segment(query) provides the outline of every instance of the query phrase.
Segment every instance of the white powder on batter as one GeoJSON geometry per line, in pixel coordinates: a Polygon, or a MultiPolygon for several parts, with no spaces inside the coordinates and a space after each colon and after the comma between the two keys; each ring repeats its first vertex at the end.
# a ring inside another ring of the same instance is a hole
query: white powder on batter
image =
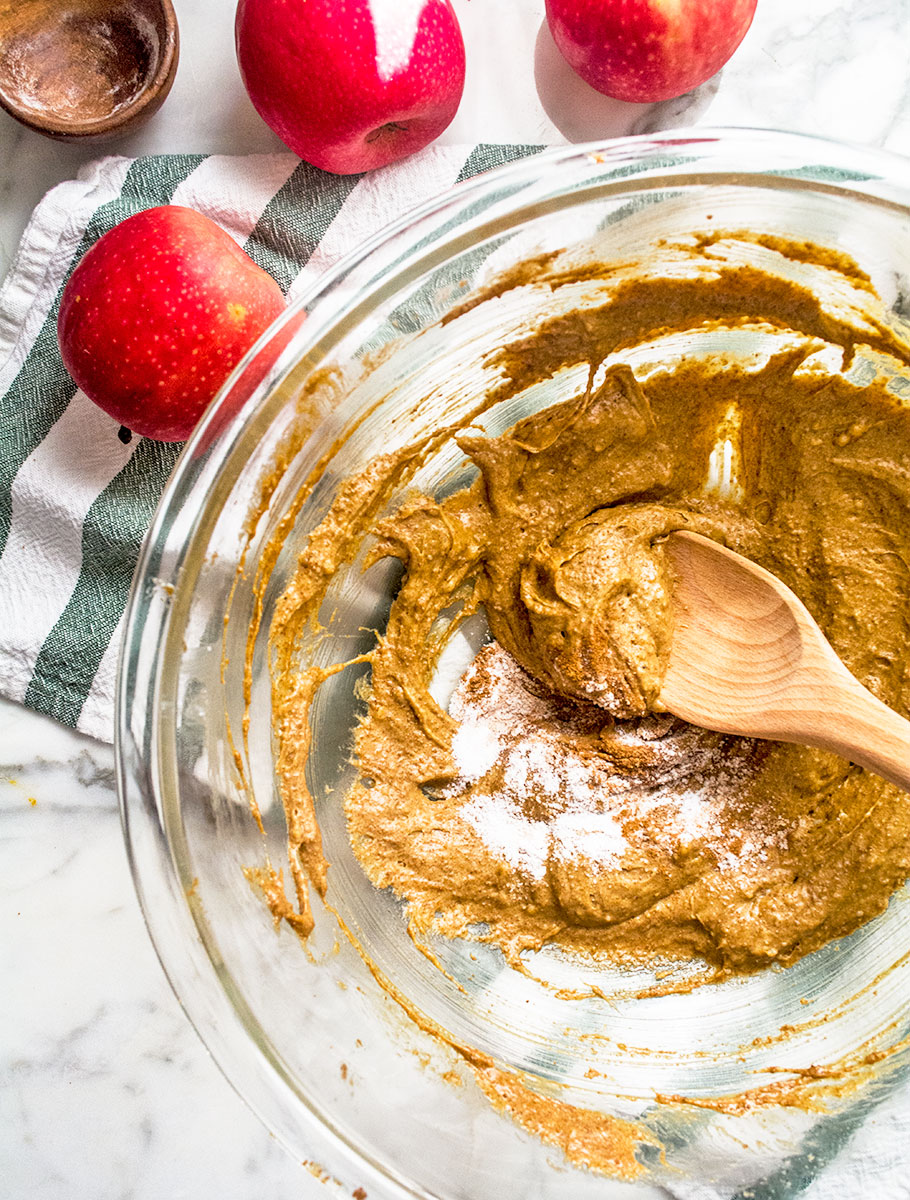
{"type": "Polygon", "coordinates": [[[565,704],[541,692],[513,658],[494,642],[481,649],[451,697],[450,713],[459,723],[452,746],[459,777],[447,793],[466,797],[458,812],[491,852],[517,871],[539,880],[556,864],[579,859],[601,871],[620,871],[630,850],[656,850],[672,856],[695,847],[710,852],[721,869],[739,868],[750,859],[763,860],[768,845],[784,845],[784,829],[737,804],[751,769],[746,744],[731,752],[729,741],[663,716],[609,726],[602,737],[603,711],[565,704]]]}

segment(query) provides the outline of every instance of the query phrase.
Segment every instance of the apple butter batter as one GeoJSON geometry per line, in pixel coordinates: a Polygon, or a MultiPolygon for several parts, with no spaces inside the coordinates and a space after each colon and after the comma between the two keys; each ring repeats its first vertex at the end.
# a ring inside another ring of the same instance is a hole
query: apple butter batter
{"type": "Polygon", "coordinates": [[[405,568],[387,620],[369,656],[371,673],[351,752],[360,777],[344,801],[352,846],[370,880],[404,898],[413,931],[491,940],[517,965],[522,952],[548,945],[623,962],[702,959],[720,975],[794,961],[878,914],[910,872],[910,804],[900,790],[830,753],[709,733],[656,711],[671,616],[662,539],[685,527],[719,540],[774,572],[801,597],[849,669],[881,699],[906,716],[910,707],[910,351],[906,334],[856,266],[830,251],[744,234],[716,234],[659,245],[646,257],[608,266],[545,258],[514,281],[553,293],[598,279],[596,300],[560,307],[530,335],[496,351],[503,384],[478,402],[471,419],[570,366],[588,364],[588,385],[569,399],[523,417],[497,437],[470,426],[434,429],[423,441],[388,454],[339,487],[334,504],[305,547],[272,624],[274,710],[301,930],[309,928],[308,884],[326,887],[316,808],[305,781],[310,705],[327,671],[297,662],[300,632],[316,619],[329,582],[367,545],[367,568],[392,556],[405,568]],[[477,469],[473,484],[441,496],[404,491],[416,467],[450,436],[477,469]],[[465,621],[483,615],[492,635],[445,704],[433,697],[439,656],[465,621]],[[708,351],[663,357],[663,339],[710,334],[708,351]],[[750,330],[763,348],[741,349],[750,330]]]}

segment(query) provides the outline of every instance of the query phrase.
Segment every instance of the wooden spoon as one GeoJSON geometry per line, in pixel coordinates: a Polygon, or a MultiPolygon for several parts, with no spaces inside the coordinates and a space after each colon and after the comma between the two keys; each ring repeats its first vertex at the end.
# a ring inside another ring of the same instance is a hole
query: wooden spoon
{"type": "Polygon", "coordinates": [[[845,667],[801,601],[775,576],[747,559],[696,533],[678,532],[667,538],[666,547],[674,577],[673,593],[674,628],[668,664],[659,701],[670,712],[694,724],[722,732],[809,745],[831,751],[910,791],[910,723],[873,696],[845,667]]]}

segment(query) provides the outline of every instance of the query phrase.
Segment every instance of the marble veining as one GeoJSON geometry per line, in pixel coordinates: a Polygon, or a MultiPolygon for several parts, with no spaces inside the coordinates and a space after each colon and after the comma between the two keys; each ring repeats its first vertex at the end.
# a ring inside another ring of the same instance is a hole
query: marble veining
{"type": "Polygon", "coordinates": [[[223,1078],[183,1014],[163,974],[146,933],[125,860],[118,815],[112,749],[68,732],[5,701],[0,706],[0,799],[3,835],[0,841],[3,917],[0,1004],[3,1092],[0,1122],[0,1191],[6,1197],[160,1200],[164,1197],[221,1197],[242,1200],[268,1192],[305,1198],[324,1194],[318,1184],[276,1144],[223,1078]]]}
{"type": "MultiPolygon", "coordinates": [[[[308,1200],[332,1194],[311,1169],[288,1158],[223,1079],[176,1003],[149,942],[127,868],[117,809],[113,751],[8,702],[0,702],[0,893],[3,899],[0,947],[0,1194],[13,1200],[209,1200],[256,1200],[266,1194],[308,1200]]],[[[655,108],[617,105],[590,91],[566,70],[541,22],[544,0],[453,0],[468,42],[468,85],[460,113],[443,138],[448,143],[486,141],[561,142],[702,123],[788,128],[910,153],[910,0],[759,0],[756,21],[737,55],[719,76],[693,95],[655,108]]],[[[0,112],[0,276],[6,271],[31,209],[48,187],[70,177],[95,155],[176,151],[265,152],[281,148],[246,100],[233,58],[233,7],[222,0],[176,0],[183,54],[174,89],[162,110],[144,130],[100,149],[63,146],[30,134],[0,112]]],[[[885,1103],[802,1196],[807,1200],[898,1200],[910,1196],[909,1099],[902,1093],[885,1103]]]]}

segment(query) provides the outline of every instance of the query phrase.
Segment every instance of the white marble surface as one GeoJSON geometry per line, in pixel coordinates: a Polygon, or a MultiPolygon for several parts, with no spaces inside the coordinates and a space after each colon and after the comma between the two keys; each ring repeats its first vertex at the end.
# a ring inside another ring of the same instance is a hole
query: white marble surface
{"type": "MultiPolygon", "coordinates": [[[[155,1200],[184,1197],[250,1200],[266,1193],[318,1200],[324,1188],[277,1146],[220,1075],[182,1014],[150,946],[129,877],[118,820],[112,751],[7,702],[0,702],[0,894],[2,901],[0,952],[0,1195],[18,1200],[155,1200]]],[[[466,98],[445,141],[560,141],[646,130],[687,122],[790,128],[910,153],[910,0],[760,0],[754,25],[732,63],[696,97],[653,110],[606,102],[571,77],[540,28],[544,0],[454,0],[468,43],[469,78],[466,98]]],[[[279,145],[248,104],[234,64],[231,0],[175,0],[182,33],[181,65],[169,101],[143,132],[108,146],[110,153],[133,154],[181,150],[241,153],[274,149],[279,145]]],[[[0,112],[0,276],[6,271],[29,213],[44,191],[100,151],[59,145],[25,131],[0,112]]],[[[859,1141],[810,1190],[811,1200],[843,1197],[849,1162],[862,1164],[872,1143],[859,1141]]],[[[910,1197],[910,1148],[905,1167],[875,1199],[910,1197]]],[[[903,1153],[882,1125],[880,1142],[892,1156],[903,1153]]]]}

